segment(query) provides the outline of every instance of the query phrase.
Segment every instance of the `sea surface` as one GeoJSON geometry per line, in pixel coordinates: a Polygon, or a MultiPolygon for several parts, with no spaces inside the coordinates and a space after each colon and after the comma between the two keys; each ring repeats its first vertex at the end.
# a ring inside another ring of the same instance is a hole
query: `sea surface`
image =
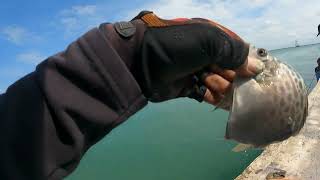
{"type": "MultiPolygon", "coordinates": [[[[226,180],[233,179],[243,171],[262,151],[260,150],[248,150],[240,153],[236,153],[231,151],[237,143],[224,140],[224,133],[228,115],[226,111],[218,110],[213,112],[214,107],[206,104],[187,99],[180,99],[156,104],[151,103],[124,123],[110,133],[101,141],[88,151],[81,162],[80,166],[76,169],[74,173],[67,178],[69,180],[181,180],[226,180]]],[[[316,44],[294,48],[289,48],[270,51],[271,54],[291,65],[301,73],[305,80],[307,85],[314,86],[316,80],[313,80],[317,57],[320,57],[320,44],[316,44]]]]}

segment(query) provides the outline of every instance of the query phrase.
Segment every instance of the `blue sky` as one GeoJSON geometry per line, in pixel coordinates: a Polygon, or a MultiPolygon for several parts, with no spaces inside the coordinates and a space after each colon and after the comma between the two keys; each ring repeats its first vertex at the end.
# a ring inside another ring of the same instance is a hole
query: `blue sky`
{"type": "Polygon", "coordinates": [[[68,1],[51,1],[31,0],[25,1],[11,0],[9,1],[5,0],[0,7],[0,91],[3,92],[12,83],[26,74],[34,70],[35,66],[43,59],[64,49],[67,45],[89,29],[100,23],[110,21],[110,22],[126,18],[124,12],[129,11],[138,6],[143,4],[143,1],[137,0],[131,0],[129,4],[124,1],[114,1],[106,3],[108,1],[90,1],[86,0],[68,1]],[[103,8],[99,8],[100,4],[103,8]]]}
{"type": "Polygon", "coordinates": [[[94,1],[86,0],[50,1],[30,0],[26,1],[16,0],[2,0],[0,10],[0,92],[4,92],[9,85],[26,74],[34,70],[36,65],[47,57],[60,51],[66,48],[67,45],[89,29],[103,22],[113,22],[119,20],[128,20],[137,14],[140,10],[147,9],[153,11],[163,18],[188,17],[202,17],[215,20],[228,27],[237,33],[247,41],[261,47],[272,49],[291,46],[296,38],[303,44],[316,43],[320,41],[314,37],[316,33],[316,27],[320,22],[320,0],[311,0],[303,2],[296,0],[283,0],[279,1],[269,0],[156,0],[152,1],[140,0],[116,0],[94,1]]]}

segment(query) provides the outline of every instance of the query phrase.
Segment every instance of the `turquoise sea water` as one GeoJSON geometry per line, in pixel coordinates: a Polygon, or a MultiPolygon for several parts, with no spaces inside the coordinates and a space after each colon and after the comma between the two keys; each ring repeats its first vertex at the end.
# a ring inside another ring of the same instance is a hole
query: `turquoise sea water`
{"type": "MultiPolygon", "coordinates": [[[[150,104],[132,117],[105,137],[102,141],[89,150],[74,173],[67,178],[69,180],[100,180],[104,179],[109,180],[227,180],[232,179],[241,173],[261,152],[260,150],[249,150],[245,152],[237,153],[230,151],[237,144],[223,139],[227,117],[227,112],[220,110],[212,112],[213,107],[203,103],[201,104],[191,100],[185,99],[179,99],[157,104],[150,104]]],[[[283,49],[271,51],[272,54],[296,68],[306,80],[306,85],[311,83],[314,73],[314,68],[316,64],[316,60],[320,55],[320,44],[315,45],[283,49]]]]}
{"type": "Polygon", "coordinates": [[[316,45],[311,45],[303,46],[296,48],[289,48],[276,50],[269,52],[273,55],[279,59],[293,66],[303,77],[307,86],[311,85],[312,88],[315,85],[316,81],[314,77],[314,69],[317,65],[316,61],[320,56],[320,44],[314,44],[316,45]]]}

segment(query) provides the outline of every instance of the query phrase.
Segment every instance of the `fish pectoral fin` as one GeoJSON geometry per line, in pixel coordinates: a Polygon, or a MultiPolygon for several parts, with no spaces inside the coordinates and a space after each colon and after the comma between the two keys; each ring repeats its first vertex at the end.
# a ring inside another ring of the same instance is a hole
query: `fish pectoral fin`
{"type": "Polygon", "coordinates": [[[255,146],[248,144],[244,144],[240,143],[231,150],[234,152],[239,152],[247,150],[252,148],[255,146]]]}

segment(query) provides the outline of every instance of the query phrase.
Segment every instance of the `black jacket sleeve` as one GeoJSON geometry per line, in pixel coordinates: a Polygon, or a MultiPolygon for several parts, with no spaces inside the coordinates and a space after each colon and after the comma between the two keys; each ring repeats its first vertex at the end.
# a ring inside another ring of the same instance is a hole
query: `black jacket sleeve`
{"type": "MultiPolygon", "coordinates": [[[[128,65],[135,57],[135,49],[130,49],[124,54],[120,54],[114,46],[116,39],[110,40],[108,33],[101,29],[95,28],[84,35],[72,44],[64,51],[47,59],[37,66],[36,70],[18,81],[9,87],[6,93],[0,96],[0,141],[1,145],[0,152],[0,179],[34,180],[51,179],[61,179],[73,171],[86,151],[114,128],[147,104],[146,100],[128,65]]],[[[135,39],[140,37],[132,37],[127,44],[133,47],[138,46],[135,39]]],[[[141,36],[138,32],[136,36],[141,36]]]]}
{"type": "MultiPolygon", "coordinates": [[[[112,24],[104,24],[97,28],[91,30],[69,46],[66,50],[47,59],[37,66],[36,70],[18,81],[9,87],[6,93],[0,96],[0,179],[29,180],[40,180],[47,179],[52,180],[61,179],[71,173],[77,166],[85,152],[114,128],[127,119],[133,114],[143,108],[147,103],[147,99],[141,89],[145,83],[144,79],[149,68],[142,66],[140,51],[143,43],[146,26],[140,19],[132,21],[136,29],[136,33],[129,37],[121,37],[116,31],[112,24]]],[[[154,57],[150,57],[150,63],[154,63],[154,57]]],[[[165,84],[164,89],[170,88],[165,84]]],[[[233,60],[228,63],[233,65],[233,60]]],[[[175,83],[169,85],[175,86],[175,83]]]]}

